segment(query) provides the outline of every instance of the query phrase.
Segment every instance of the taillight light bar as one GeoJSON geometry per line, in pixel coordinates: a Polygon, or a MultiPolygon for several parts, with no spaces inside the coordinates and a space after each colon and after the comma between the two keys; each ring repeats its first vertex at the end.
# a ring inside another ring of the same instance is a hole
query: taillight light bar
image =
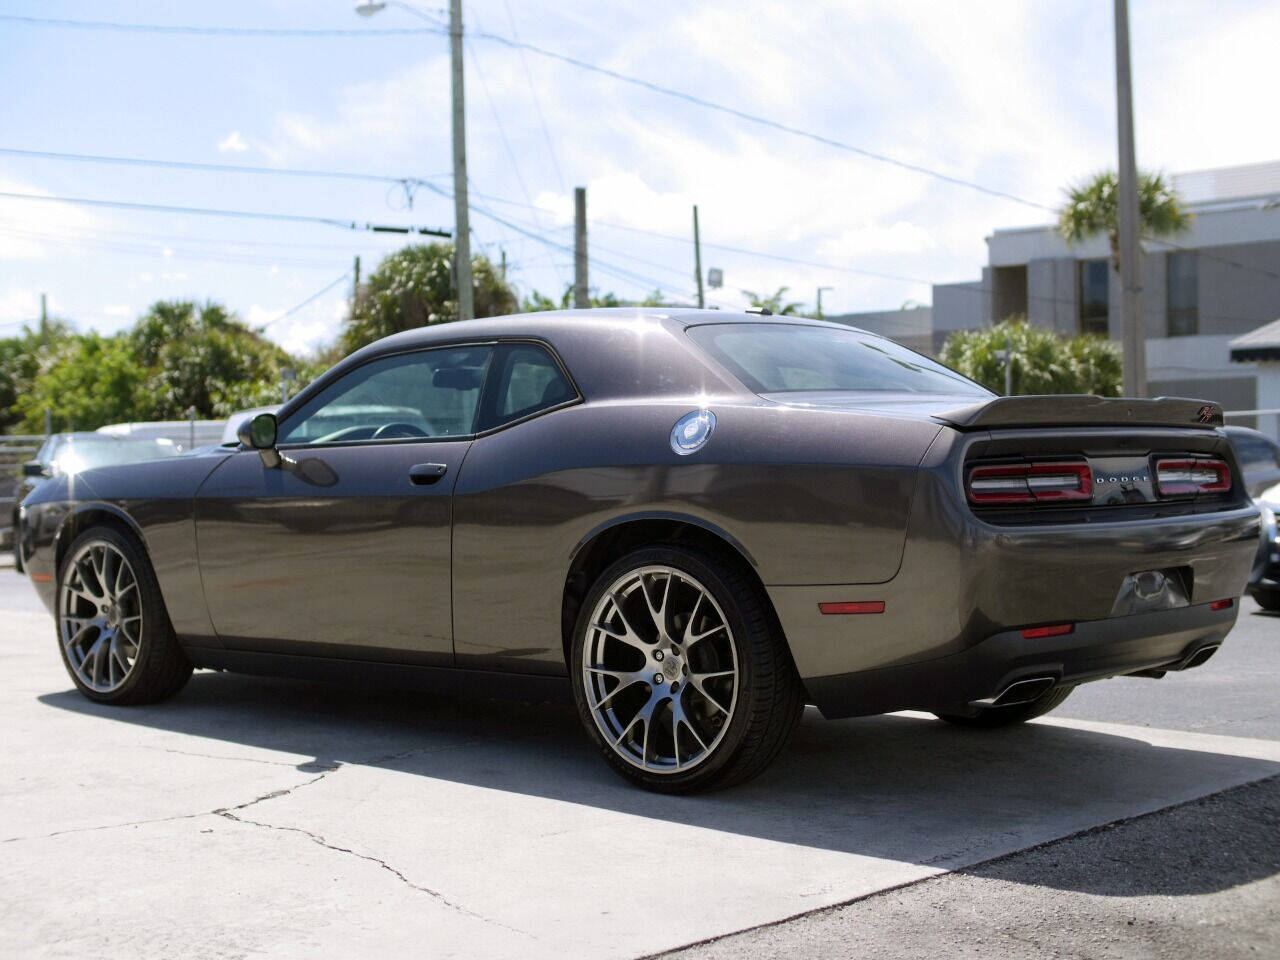
{"type": "Polygon", "coordinates": [[[1169,458],[1156,459],[1155,474],[1157,491],[1162,496],[1178,496],[1229,492],[1233,486],[1229,468],[1225,461],[1214,458],[1179,459],[1169,458]]]}
{"type": "Polygon", "coordinates": [[[976,504],[1008,504],[1091,500],[1093,491],[1092,470],[1086,461],[1038,462],[978,466],[970,469],[966,484],[966,492],[970,502],[976,504]]]}

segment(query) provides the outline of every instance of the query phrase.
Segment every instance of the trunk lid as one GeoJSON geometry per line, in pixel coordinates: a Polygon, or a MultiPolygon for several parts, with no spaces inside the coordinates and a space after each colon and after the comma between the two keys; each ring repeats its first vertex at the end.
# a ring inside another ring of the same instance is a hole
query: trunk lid
{"type": "Polygon", "coordinates": [[[1052,395],[1001,397],[957,407],[933,414],[936,419],[961,431],[1029,427],[1175,427],[1211,430],[1223,426],[1223,413],[1219,404],[1197,399],[1164,397],[1152,399],[1106,398],[1088,395],[1052,395]]]}

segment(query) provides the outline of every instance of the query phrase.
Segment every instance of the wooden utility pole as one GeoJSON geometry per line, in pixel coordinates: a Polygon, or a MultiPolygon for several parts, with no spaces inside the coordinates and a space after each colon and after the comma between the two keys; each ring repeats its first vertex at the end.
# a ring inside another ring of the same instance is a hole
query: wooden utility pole
{"type": "Polygon", "coordinates": [[[1117,209],[1120,274],[1122,291],[1120,316],[1123,348],[1123,388],[1125,396],[1145,398],[1147,391],[1145,353],[1145,337],[1140,307],[1141,281],[1139,203],[1134,139],[1128,10],[1127,0],[1114,0],[1114,19],[1119,161],[1117,209]]]}
{"type": "Polygon", "coordinates": [[[586,187],[576,187],[575,192],[574,274],[574,291],[573,302],[575,308],[581,309],[590,307],[588,284],[587,225],[586,216],[586,187]]]}
{"type": "Polygon", "coordinates": [[[451,0],[449,25],[451,60],[453,176],[453,187],[455,203],[455,227],[453,239],[455,251],[455,272],[457,287],[459,320],[468,320],[474,318],[474,301],[470,257],[468,192],[467,179],[464,92],[463,30],[461,0],[451,0]]]}
{"type": "Polygon", "coordinates": [[[697,304],[699,308],[705,308],[703,277],[700,250],[700,238],[698,208],[696,203],[693,207],[693,229],[695,264],[695,271],[697,295],[697,304]]]}
{"type": "Polygon", "coordinates": [[[351,315],[354,316],[358,299],[361,276],[361,260],[359,255],[355,255],[353,267],[353,279],[351,309],[351,315]]]}

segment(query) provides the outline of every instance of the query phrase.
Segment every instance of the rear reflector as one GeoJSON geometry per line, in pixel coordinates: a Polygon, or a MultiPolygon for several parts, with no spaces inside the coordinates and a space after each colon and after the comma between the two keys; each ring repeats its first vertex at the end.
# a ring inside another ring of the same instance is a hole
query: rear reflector
{"type": "Polygon", "coordinates": [[[1205,493],[1218,493],[1227,492],[1233,487],[1229,469],[1224,460],[1199,458],[1195,459],[1157,459],[1156,464],[1156,485],[1160,496],[1181,496],[1205,493]]]}
{"type": "Polygon", "coordinates": [[[840,614],[879,614],[885,611],[885,601],[876,601],[836,602],[824,602],[818,604],[820,612],[825,615],[840,614]]]}
{"type": "Polygon", "coordinates": [[[1233,599],[1229,598],[1214,601],[1209,604],[1210,611],[1218,611],[1231,608],[1233,605],[1233,599]]]}
{"type": "Polygon", "coordinates": [[[1037,462],[973,467],[969,472],[966,487],[968,499],[975,504],[1008,504],[1088,500],[1092,498],[1093,480],[1090,465],[1083,461],[1065,462],[1037,462]]]}
{"type": "Polygon", "coordinates": [[[1049,625],[1037,627],[1029,628],[1022,630],[1022,636],[1027,639],[1035,639],[1060,636],[1072,633],[1074,628],[1074,624],[1070,623],[1065,624],[1049,625]]]}

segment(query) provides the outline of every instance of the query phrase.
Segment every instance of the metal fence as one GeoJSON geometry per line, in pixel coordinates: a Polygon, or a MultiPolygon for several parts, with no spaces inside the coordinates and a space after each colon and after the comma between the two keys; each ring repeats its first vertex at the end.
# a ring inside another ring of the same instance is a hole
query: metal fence
{"type": "Polygon", "coordinates": [[[21,464],[28,460],[32,459],[45,438],[41,436],[4,435],[0,437],[0,543],[8,544],[12,535],[11,522],[16,490],[19,481],[21,464]]]}

